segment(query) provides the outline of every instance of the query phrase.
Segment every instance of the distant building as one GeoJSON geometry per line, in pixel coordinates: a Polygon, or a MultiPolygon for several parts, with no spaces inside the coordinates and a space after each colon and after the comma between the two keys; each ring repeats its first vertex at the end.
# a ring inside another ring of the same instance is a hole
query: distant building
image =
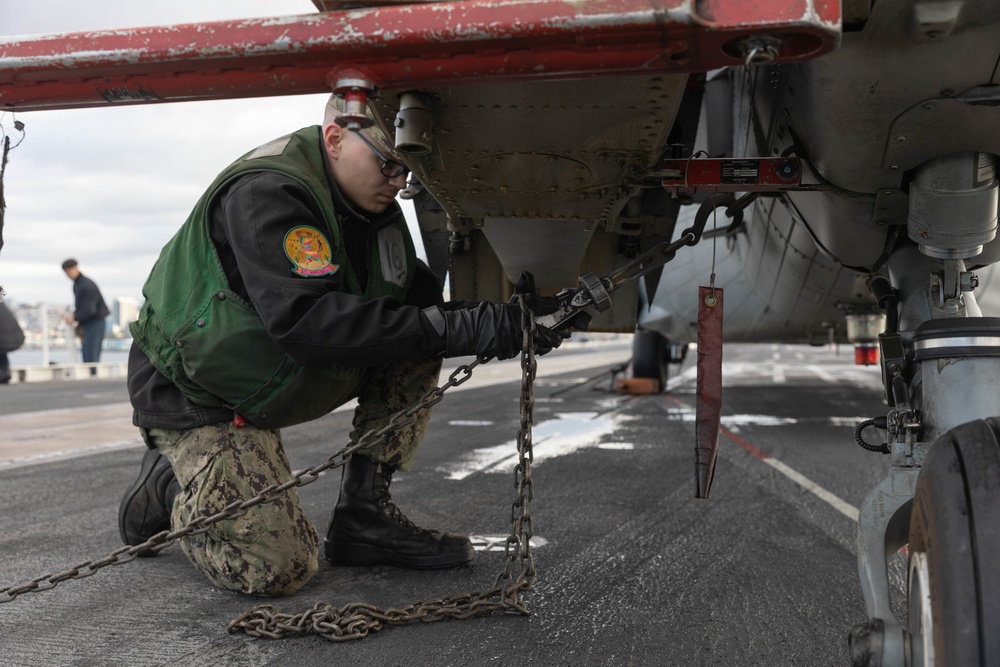
{"type": "Polygon", "coordinates": [[[130,322],[134,321],[138,318],[139,310],[139,305],[136,299],[127,297],[119,297],[114,300],[111,318],[111,324],[112,334],[117,337],[130,337],[128,326],[130,322]]]}

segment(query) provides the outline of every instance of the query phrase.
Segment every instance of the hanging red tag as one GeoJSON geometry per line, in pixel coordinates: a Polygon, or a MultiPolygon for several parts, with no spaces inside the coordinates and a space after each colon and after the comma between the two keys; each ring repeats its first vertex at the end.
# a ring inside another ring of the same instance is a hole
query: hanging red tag
{"type": "Polygon", "coordinates": [[[713,479],[719,438],[722,403],[722,347],[723,325],[723,289],[710,287],[699,287],[697,383],[696,428],[696,498],[708,498],[713,479]]]}

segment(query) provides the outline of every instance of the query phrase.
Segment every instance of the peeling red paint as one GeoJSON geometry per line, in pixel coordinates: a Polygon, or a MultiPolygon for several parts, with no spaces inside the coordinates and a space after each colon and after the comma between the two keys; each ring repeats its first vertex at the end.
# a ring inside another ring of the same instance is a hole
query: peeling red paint
{"type": "Polygon", "coordinates": [[[742,62],[730,44],[739,37],[764,31],[783,37],[781,59],[791,61],[814,57],[835,47],[840,32],[827,21],[833,0],[756,0],[765,9],[750,17],[745,0],[603,0],[574,3],[554,0],[484,1],[427,3],[299,16],[40,36],[0,39],[0,104],[20,110],[81,107],[107,104],[329,92],[328,73],[338,67],[364,67],[389,89],[476,81],[489,77],[521,79],[610,75],[653,71],[676,72],[701,71],[742,62]],[[824,6],[823,13],[802,14],[815,1],[824,6]],[[695,4],[714,19],[693,15],[689,9],[695,4]]]}
{"type": "Polygon", "coordinates": [[[724,25],[756,25],[766,21],[793,21],[807,16],[813,0],[757,0],[738,2],[731,0],[696,0],[696,13],[708,22],[724,25]]]}

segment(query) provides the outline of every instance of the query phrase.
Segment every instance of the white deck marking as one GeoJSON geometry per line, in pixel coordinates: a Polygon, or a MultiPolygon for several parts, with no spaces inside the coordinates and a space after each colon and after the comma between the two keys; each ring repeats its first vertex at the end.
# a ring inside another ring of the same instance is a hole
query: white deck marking
{"type": "Polygon", "coordinates": [[[850,504],[775,458],[769,457],[762,460],[769,465],[806,490],[818,497],[849,518],[857,523],[859,515],[859,509],[850,504]]]}
{"type": "MultiPolygon", "coordinates": [[[[723,435],[733,442],[836,510],[857,523],[859,509],[769,454],[759,449],[736,434],[740,425],[764,425],[775,426],[787,424],[827,422],[835,426],[849,427],[863,421],[866,417],[841,417],[835,416],[797,419],[770,417],[759,415],[725,415],[721,417],[723,435]]],[[[827,383],[843,382],[864,386],[881,386],[880,375],[864,367],[852,366],[824,368],[816,364],[809,364],[800,369],[827,383]]],[[[732,380],[743,376],[754,377],[762,374],[763,365],[756,366],[740,362],[727,364],[723,363],[723,377],[732,380]]],[[[670,418],[686,421],[693,421],[695,412],[692,407],[675,396],[667,396],[675,405],[663,405],[670,418]]],[[[667,392],[682,384],[696,380],[696,369],[692,368],[667,383],[667,392]]],[[[773,382],[780,383],[786,380],[785,366],[774,363],[771,374],[773,382]]],[[[772,356],[777,359],[781,356],[776,353],[772,356]]]]}
{"type": "MultiPolygon", "coordinates": [[[[45,463],[59,459],[90,455],[139,443],[139,431],[132,423],[132,407],[128,401],[116,403],[34,411],[0,415],[0,471],[12,468],[45,463]]],[[[582,344],[578,348],[586,352],[546,357],[539,363],[536,380],[572,371],[584,372],[591,368],[610,367],[628,359],[631,351],[620,345],[582,344]]],[[[459,392],[518,380],[521,375],[520,362],[515,359],[508,361],[494,361],[477,368],[469,380],[448,391],[459,392]]],[[[105,396],[119,396],[119,392],[90,392],[84,395],[96,401],[105,396]]],[[[353,411],[358,403],[353,399],[333,412],[353,411]]],[[[449,365],[441,374],[441,383],[446,382],[452,369],[449,365]]]]}
{"type": "MultiPolygon", "coordinates": [[[[469,538],[475,551],[498,552],[502,552],[506,550],[507,546],[508,536],[486,535],[470,535],[469,538]]],[[[529,540],[529,544],[531,548],[537,548],[547,545],[547,540],[534,534],[529,540]]]]}
{"type": "Polygon", "coordinates": [[[107,443],[81,448],[50,451],[34,455],[7,459],[0,459],[0,470],[5,470],[28,466],[46,462],[76,458],[114,450],[138,447],[145,447],[142,439],[134,439],[117,442],[107,443]]]}
{"type": "Polygon", "coordinates": [[[597,449],[628,451],[635,449],[634,443],[615,442],[613,443],[605,443],[597,445],[597,449]]]}
{"type": "MultiPolygon", "coordinates": [[[[557,414],[555,419],[547,420],[535,425],[532,433],[533,455],[533,465],[537,466],[548,459],[569,454],[584,448],[601,446],[604,437],[613,433],[621,422],[630,418],[619,414],[603,414],[591,412],[557,414]]],[[[509,473],[518,457],[516,440],[511,440],[500,445],[476,449],[464,455],[458,460],[438,469],[449,479],[460,480],[478,472],[491,473],[509,473]]]]}

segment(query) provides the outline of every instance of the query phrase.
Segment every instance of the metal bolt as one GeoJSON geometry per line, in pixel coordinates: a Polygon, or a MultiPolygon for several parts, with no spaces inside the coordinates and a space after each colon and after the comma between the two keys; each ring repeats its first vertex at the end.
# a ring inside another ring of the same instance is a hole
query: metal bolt
{"type": "Polygon", "coordinates": [[[779,53],[780,41],[769,35],[761,35],[748,38],[741,44],[746,66],[769,65],[777,60],[779,53]]]}

